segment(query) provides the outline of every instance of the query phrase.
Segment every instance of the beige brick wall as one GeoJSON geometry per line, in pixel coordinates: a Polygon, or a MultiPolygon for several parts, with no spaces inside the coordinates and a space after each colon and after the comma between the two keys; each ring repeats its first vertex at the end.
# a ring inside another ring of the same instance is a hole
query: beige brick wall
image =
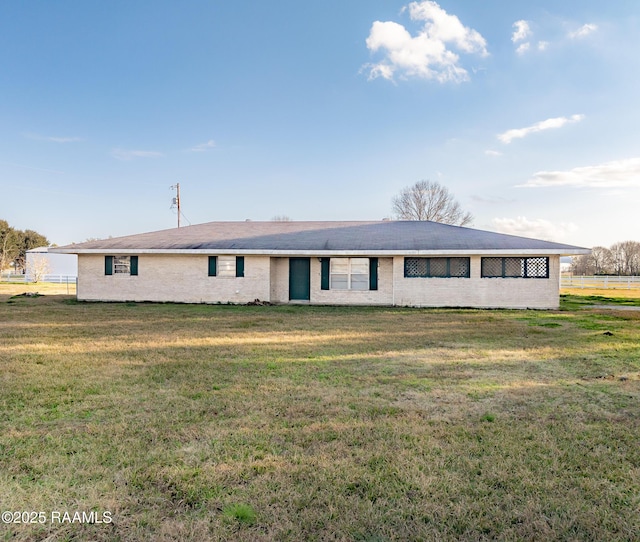
{"type": "Polygon", "coordinates": [[[104,255],[81,255],[79,260],[78,300],[121,301],[178,301],[192,303],[246,303],[255,299],[268,300],[270,296],[269,277],[271,264],[269,256],[245,256],[245,277],[208,277],[208,255],[139,255],[138,276],[104,274],[104,255]]]}
{"type": "Polygon", "coordinates": [[[271,294],[270,301],[274,303],[287,303],[289,300],[289,258],[283,257],[271,257],[271,285],[270,292],[271,294]]]}
{"type": "Polygon", "coordinates": [[[445,306],[451,307],[508,308],[537,308],[544,309],[557,308],[559,301],[559,256],[549,257],[549,279],[497,278],[480,278],[481,257],[475,256],[470,259],[470,278],[404,278],[404,257],[394,257],[395,295],[395,305],[432,307],[445,306]]]}
{"type": "MultiPolygon", "coordinates": [[[[245,256],[245,278],[208,277],[208,255],[139,255],[139,276],[104,275],[104,255],[79,255],[78,299],[96,301],[178,301],[192,303],[246,303],[257,299],[279,303],[289,303],[289,259],[285,257],[245,256]]],[[[471,257],[471,279],[404,278],[404,257],[379,258],[378,279],[378,291],[321,290],[321,264],[317,257],[311,257],[311,283],[310,304],[389,305],[434,307],[445,306],[499,308],[557,308],[559,301],[559,256],[552,256],[550,260],[550,279],[480,279],[480,257],[471,257]]]]}

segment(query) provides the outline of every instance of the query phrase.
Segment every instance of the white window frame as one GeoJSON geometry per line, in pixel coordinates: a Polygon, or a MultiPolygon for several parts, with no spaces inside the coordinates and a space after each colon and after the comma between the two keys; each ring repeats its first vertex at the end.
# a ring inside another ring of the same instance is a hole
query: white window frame
{"type": "Polygon", "coordinates": [[[355,291],[369,291],[370,287],[370,262],[369,258],[336,258],[332,257],[330,260],[330,290],[355,291]],[[359,272],[364,268],[366,272],[359,272]],[[358,287],[363,285],[366,287],[358,287]]]}

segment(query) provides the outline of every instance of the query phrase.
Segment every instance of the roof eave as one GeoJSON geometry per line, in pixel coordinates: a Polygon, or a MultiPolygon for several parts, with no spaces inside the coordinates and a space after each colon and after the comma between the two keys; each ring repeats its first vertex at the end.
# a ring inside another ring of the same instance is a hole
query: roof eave
{"type": "Polygon", "coordinates": [[[304,256],[317,257],[340,256],[400,256],[477,255],[537,255],[547,255],[570,256],[591,254],[591,249],[576,247],[520,249],[502,249],[498,248],[476,249],[400,250],[287,250],[271,249],[267,250],[251,249],[231,249],[221,248],[199,249],[184,249],[176,248],[166,249],[132,248],[83,249],[70,247],[50,249],[50,252],[65,254],[88,254],[101,255],[115,254],[122,255],[158,254],[206,255],[217,254],[240,255],[289,256],[304,256]]]}

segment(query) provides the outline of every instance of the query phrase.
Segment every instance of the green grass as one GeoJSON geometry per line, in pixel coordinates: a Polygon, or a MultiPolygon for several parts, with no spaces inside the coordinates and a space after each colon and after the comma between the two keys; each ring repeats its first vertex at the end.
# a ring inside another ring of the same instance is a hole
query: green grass
{"type": "Polygon", "coordinates": [[[587,308],[593,305],[604,305],[640,307],[640,297],[633,298],[616,296],[592,295],[561,294],[561,300],[562,306],[569,309],[573,309],[582,307],[587,308]]]}
{"type": "Polygon", "coordinates": [[[640,313],[572,308],[577,300],[564,298],[561,311],[502,311],[313,307],[252,307],[155,304],[85,304],[60,295],[9,300],[9,295],[0,296],[0,509],[9,510],[112,512],[112,524],[0,525],[0,540],[561,540],[633,540],[640,530],[640,313]]]}

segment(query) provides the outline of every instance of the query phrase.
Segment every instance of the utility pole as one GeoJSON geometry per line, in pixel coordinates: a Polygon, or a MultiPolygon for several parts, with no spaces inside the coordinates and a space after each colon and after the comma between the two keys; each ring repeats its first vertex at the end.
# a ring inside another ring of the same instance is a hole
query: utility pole
{"type": "Polygon", "coordinates": [[[173,185],[169,188],[176,190],[176,196],[173,200],[173,205],[177,206],[177,225],[179,229],[180,227],[181,206],[180,203],[180,184],[176,182],[176,185],[173,185]]]}

